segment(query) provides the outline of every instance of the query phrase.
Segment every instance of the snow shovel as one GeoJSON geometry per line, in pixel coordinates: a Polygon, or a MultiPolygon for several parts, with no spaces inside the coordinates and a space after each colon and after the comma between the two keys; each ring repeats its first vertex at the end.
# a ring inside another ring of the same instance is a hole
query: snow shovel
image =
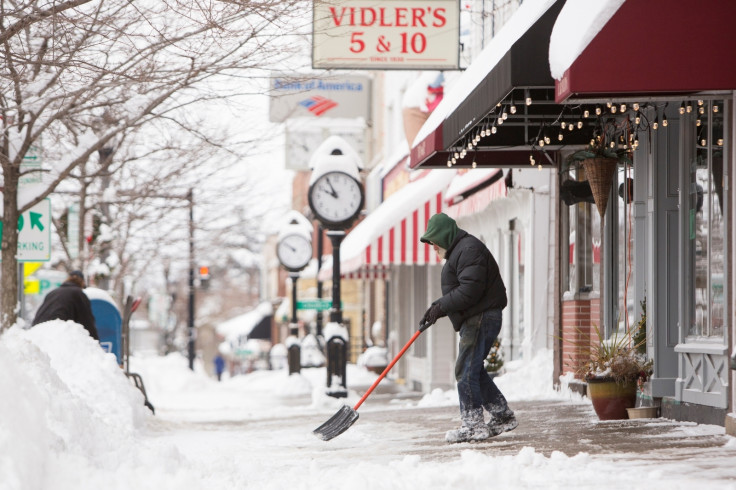
{"type": "Polygon", "coordinates": [[[324,441],[328,441],[343,433],[355,423],[359,417],[357,410],[406,351],[419,336],[424,331],[431,325],[424,322],[398,354],[384,370],[378,378],[352,409],[349,405],[343,405],[340,410],[323,424],[313,431],[313,434],[324,441]]]}

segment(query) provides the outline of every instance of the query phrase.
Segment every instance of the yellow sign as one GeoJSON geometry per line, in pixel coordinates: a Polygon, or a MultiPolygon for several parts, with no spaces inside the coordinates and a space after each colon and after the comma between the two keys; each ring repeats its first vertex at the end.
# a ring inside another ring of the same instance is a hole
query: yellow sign
{"type": "Polygon", "coordinates": [[[24,294],[29,295],[34,295],[40,293],[40,280],[24,280],[24,294]]]}
{"type": "Polygon", "coordinates": [[[29,279],[43,264],[43,262],[23,262],[24,288],[24,294],[29,295],[33,295],[40,294],[41,288],[41,282],[36,279],[29,279]]]}
{"type": "Polygon", "coordinates": [[[25,262],[24,265],[24,276],[27,277],[32,276],[43,264],[43,262],[25,262]]]}

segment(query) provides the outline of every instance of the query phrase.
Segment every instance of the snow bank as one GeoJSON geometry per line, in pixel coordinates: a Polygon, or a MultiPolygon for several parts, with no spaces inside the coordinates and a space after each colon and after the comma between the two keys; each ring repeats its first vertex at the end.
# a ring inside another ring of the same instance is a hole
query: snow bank
{"type": "MultiPolygon", "coordinates": [[[[552,382],[553,350],[546,349],[541,351],[530,361],[519,360],[506,362],[504,366],[504,374],[497,377],[493,380],[512,407],[514,401],[539,400],[563,400],[574,403],[591,404],[590,400],[569,389],[570,377],[566,376],[560,377],[560,390],[553,389],[552,382]]],[[[416,403],[417,407],[450,406],[459,406],[459,399],[456,389],[445,391],[436,388],[416,403]]]]}
{"type": "Polygon", "coordinates": [[[123,454],[129,462],[133,436],[147,417],[142,395],[127,379],[112,354],[105,353],[81,325],[57,320],[41,324],[28,331],[13,326],[0,339],[0,391],[5,401],[0,407],[0,485],[4,489],[20,489],[51,488],[45,479],[53,474],[55,484],[74,478],[74,468],[98,468],[97,474],[116,473],[123,454]]]}

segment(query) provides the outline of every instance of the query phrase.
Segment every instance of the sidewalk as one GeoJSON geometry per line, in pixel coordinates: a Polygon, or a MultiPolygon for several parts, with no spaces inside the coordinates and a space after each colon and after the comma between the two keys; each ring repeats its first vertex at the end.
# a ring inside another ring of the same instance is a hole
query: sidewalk
{"type": "Polygon", "coordinates": [[[736,489],[736,439],[726,435],[724,427],[673,421],[660,418],[611,421],[599,421],[591,405],[558,401],[530,401],[509,403],[520,422],[517,429],[482,442],[455,444],[447,444],[443,438],[446,431],[455,428],[460,424],[458,407],[440,407],[411,409],[393,408],[387,402],[392,396],[384,395],[372,400],[372,405],[359,410],[360,418],[349,431],[390,430],[392,442],[403,445],[397,454],[420,454],[423,459],[440,461],[459,457],[461,452],[471,449],[490,455],[516,455],[524,446],[548,457],[557,450],[571,457],[583,452],[595,457],[637,464],[665,463],[670,464],[683,462],[683,472],[701,474],[708,481],[733,482],[736,489]],[[422,431],[426,436],[417,441],[415,434],[422,431]],[[403,432],[408,440],[402,439],[403,432]]]}

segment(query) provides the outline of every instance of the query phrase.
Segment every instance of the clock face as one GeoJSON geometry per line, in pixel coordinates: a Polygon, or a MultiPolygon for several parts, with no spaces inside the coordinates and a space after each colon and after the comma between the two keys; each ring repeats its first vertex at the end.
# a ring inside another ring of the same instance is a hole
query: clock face
{"type": "Polygon", "coordinates": [[[280,240],[277,246],[277,255],[282,265],[289,270],[301,270],[307,265],[312,257],[312,247],[311,242],[306,237],[295,234],[287,235],[280,240]]]}
{"type": "Polygon", "coordinates": [[[363,204],[363,192],[361,184],[345,172],[334,171],[326,173],[317,179],[309,189],[309,204],[318,219],[328,226],[349,226],[360,211],[363,204]]]}
{"type": "Polygon", "coordinates": [[[311,157],[314,152],[325,139],[324,133],[320,130],[318,131],[288,131],[286,134],[286,142],[285,151],[286,155],[285,164],[287,169],[296,170],[309,170],[309,162],[311,157]]]}

